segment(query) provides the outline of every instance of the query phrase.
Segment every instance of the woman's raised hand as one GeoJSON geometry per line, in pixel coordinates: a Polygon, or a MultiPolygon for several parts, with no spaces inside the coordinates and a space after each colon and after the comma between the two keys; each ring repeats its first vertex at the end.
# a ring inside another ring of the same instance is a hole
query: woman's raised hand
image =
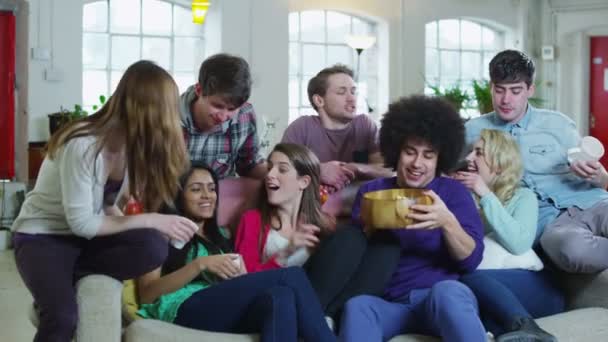
{"type": "Polygon", "coordinates": [[[301,247],[305,247],[312,248],[316,247],[319,242],[318,235],[320,231],[319,227],[313,224],[299,223],[297,228],[290,238],[290,248],[295,250],[301,247]]]}
{"type": "Polygon", "coordinates": [[[187,218],[181,216],[151,213],[150,223],[146,226],[157,229],[171,239],[185,242],[189,241],[199,228],[194,222],[187,218]]]}
{"type": "Polygon", "coordinates": [[[478,173],[463,171],[459,171],[452,177],[460,182],[467,188],[472,191],[480,197],[484,196],[491,191],[488,186],[483,179],[478,173]]]}

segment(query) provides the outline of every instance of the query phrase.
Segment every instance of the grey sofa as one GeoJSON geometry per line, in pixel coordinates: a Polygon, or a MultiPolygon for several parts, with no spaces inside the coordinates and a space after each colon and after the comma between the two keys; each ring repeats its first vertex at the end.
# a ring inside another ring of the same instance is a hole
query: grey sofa
{"type": "MultiPolygon", "coordinates": [[[[122,283],[103,275],[92,275],[82,279],[77,285],[78,293],[78,303],[80,318],[76,334],[76,341],[91,342],[162,342],[202,342],[206,341],[221,342],[250,342],[259,340],[256,336],[207,332],[194,330],[155,320],[141,319],[129,324],[124,324],[121,305],[122,283]]],[[[540,326],[557,336],[560,342],[577,341],[608,341],[608,270],[599,274],[591,275],[562,275],[560,283],[567,295],[569,312],[542,318],[537,320],[540,326]]],[[[392,338],[390,342],[439,341],[437,338],[417,335],[402,335],[392,338]]]]}

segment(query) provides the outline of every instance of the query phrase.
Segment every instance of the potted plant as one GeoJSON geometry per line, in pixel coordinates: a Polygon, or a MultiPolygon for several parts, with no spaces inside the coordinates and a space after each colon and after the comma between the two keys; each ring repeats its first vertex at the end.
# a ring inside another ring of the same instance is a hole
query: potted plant
{"type": "Polygon", "coordinates": [[[458,112],[464,107],[471,98],[469,94],[465,91],[461,89],[459,83],[450,87],[443,89],[438,86],[428,86],[433,91],[434,95],[438,96],[443,97],[455,107],[458,112]]]}
{"type": "Polygon", "coordinates": [[[486,80],[482,80],[478,81],[474,79],[472,82],[474,97],[477,103],[477,107],[481,115],[482,114],[488,113],[493,111],[492,98],[491,93],[490,82],[486,80]]]}
{"type": "MultiPolygon", "coordinates": [[[[71,111],[61,107],[60,111],[55,113],[48,114],[49,120],[49,126],[50,134],[53,135],[62,126],[67,123],[87,116],[89,115],[88,111],[84,110],[81,105],[76,104],[71,111]]],[[[95,111],[106,102],[106,98],[103,94],[99,96],[100,105],[93,105],[92,109],[95,111]]]]}

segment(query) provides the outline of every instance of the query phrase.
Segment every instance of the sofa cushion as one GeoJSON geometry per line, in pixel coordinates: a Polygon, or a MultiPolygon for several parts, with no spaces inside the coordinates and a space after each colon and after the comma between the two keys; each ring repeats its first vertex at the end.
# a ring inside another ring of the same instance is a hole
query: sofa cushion
{"type": "Polygon", "coordinates": [[[588,307],[601,307],[608,308],[608,269],[602,272],[594,274],[571,274],[562,272],[554,279],[558,279],[558,283],[565,292],[567,300],[567,305],[569,309],[588,307]]]}
{"type": "Polygon", "coordinates": [[[134,322],[128,326],[124,333],[124,342],[207,342],[256,342],[260,339],[255,335],[220,333],[190,329],[182,327],[169,323],[157,320],[147,319],[142,319],[134,322]]]}

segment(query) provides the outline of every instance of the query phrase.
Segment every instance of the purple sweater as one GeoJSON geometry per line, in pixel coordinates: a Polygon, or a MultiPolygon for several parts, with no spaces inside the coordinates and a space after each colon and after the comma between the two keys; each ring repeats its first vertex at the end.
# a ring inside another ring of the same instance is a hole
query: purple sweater
{"type": "MultiPolygon", "coordinates": [[[[469,191],[459,182],[449,178],[437,177],[425,188],[435,192],[443,200],[447,207],[456,217],[465,231],[475,240],[476,245],[471,255],[462,260],[456,260],[449,254],[447,243],[442,239],[442,229],[395,229],[390,231],[398,237],[402,250],[400,261],[385,290],[385,298],[389,300],[395,300],[404,296],[414,289],[428,288],[439,281],[459,278],[460,274],[474,271],[481,261],[483,253],[483,239],[484,233],[481,219],[469,191]]],[[[364,193],[379,190],[398,188],[396,177],[372,180],[361,186],[354,202],[352,213],[353,222],[361,226],[360,213],[361,200],[364,193]]]]}

